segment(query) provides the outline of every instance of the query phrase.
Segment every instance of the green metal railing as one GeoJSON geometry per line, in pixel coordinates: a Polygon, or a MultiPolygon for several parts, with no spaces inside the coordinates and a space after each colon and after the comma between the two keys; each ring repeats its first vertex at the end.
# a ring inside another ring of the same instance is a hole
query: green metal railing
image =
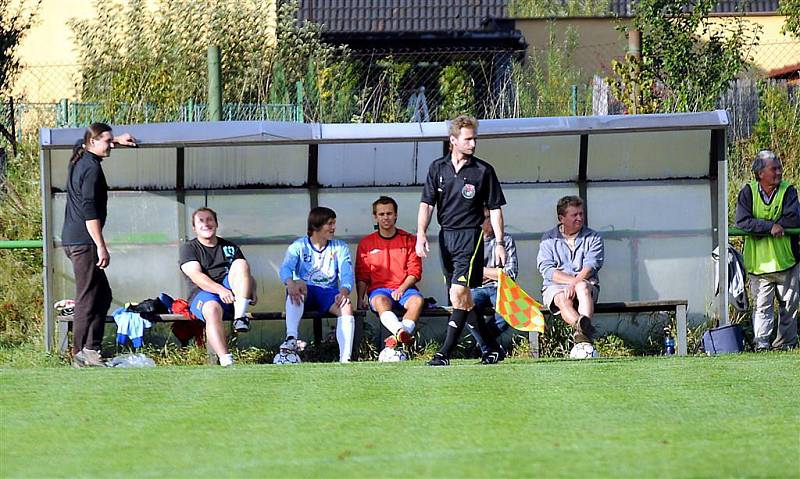
{"type": "MultiPolygon", "coordinates": [[[[728,232],[728,236],[740,237],[743,236],[766,236],[770,233],[755,234],[747,232],[739,228],[733,227],[729,227],[728,232]]],[[[789,228],[784,230],[785,235],[800,235],[800,228],[789,228]]]]}
{"type": "Polygon", "coordinates": [[[0,240],[0,249],[39,249],[43,247],[43,240],[0,240]]]}

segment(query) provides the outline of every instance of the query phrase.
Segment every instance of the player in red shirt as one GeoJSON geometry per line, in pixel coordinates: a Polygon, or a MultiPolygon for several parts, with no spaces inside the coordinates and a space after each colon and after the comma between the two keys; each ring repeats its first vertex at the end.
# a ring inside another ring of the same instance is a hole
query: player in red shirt
{"type": "Polygon", "coordinates": [[[356,259],[356,271],[358,302],[360,310],[370,308],[378,314],[381,322],[392,334],[386,341],[386,347],[394,348],[398,341],[409,345],[413,340],[412,334],[424,304],[424,298],[415,285],[422,278],[422,263],[415,251],[416,240],[415,236],[395,226],[397,219],[397,202],[388,196],[382,196],[372,204],[373,217],[378,226],[378,230],[362,239],[358,245],[356,259]],[[401,322],[392,309],[405,309],[405,314],[401,322]]]}

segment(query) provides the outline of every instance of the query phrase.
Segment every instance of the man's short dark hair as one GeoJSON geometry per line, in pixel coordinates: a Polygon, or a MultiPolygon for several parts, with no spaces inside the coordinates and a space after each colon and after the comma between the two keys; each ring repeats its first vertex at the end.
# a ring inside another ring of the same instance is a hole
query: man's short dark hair
{"type": "Polygon", "coordinates": [[[557,212],[557,216],[564,216],[568,207],[581,207],[584,205],[584,201],[580,197],[576,196],[563,196],[558,202],[556,208],[557,212]]]}
{"type": "Polygon", "coordinates": [[[319,230],[332,219],[336,219],[336,213],[330,208],[320,206],[311,209],[308,216],[308,224],[307,233],[310,237],[314,232],[319,230]]]}
{"type": "Polygon", "coordinates": [[[196,215],[201,212],[208,212],[213,216],[214,220],[218,223],[217,217],[217,213],[213,210],[211,208],[205,207],[201,207],[197,209],[192,213],[192,226],[194,226],[195,220],[196,215]]]}
{"type": "Polygon", "coordinates": [[[380,196],[377,200],[373,202],[372,206],[372,210],[373,214],[376,214],[378,205],[387,205],[391,204],[394,209],[394,213],[397,214],[398,210],[398,206],[396,201],[392,198],[387,196],[380,196]]]}

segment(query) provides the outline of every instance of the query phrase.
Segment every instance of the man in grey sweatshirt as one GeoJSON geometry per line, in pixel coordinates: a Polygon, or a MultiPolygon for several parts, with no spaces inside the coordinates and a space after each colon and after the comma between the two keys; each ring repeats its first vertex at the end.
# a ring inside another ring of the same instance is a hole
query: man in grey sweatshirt
{"type": "Polygon", "coordinates": [[[602,239],[598,233],[584,225],[584,201],[576,196],[565,196],[558,201],[556,210],[559,225],[543,234],[537,258],[537,266],[543,277],[543,303],[555,315],[561,315],[562,319],[575,329],[574,340],[576,344],[583,342],[591,343],[592,336],[595,330],[591,323],[595,304],[599,296],[599,285],[598,272],[603,265],[604,255],[604,245],[602,239]]]}

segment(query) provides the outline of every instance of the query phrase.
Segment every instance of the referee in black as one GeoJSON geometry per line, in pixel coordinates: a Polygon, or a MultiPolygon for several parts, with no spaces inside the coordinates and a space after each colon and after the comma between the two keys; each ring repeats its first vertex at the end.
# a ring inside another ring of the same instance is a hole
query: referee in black
{"type": "MultiPolygon", "coordinates": [[[[474,156],[478,123],[472,116],[460,115],[449,123],[450,154],[436,160],[431,164],[422,194],[418,217],[416,252],[420,257],[426,258],[429,246],[426,234],[434,208],[437,207],[437,219],[440,225],[439,243],[444,274],[449,288],[449,295],[453,310],[444,344],[428,364],[432,366],[447,366],[466,323],[476,324],[481,334],[493,338],[488,332],[482,315],[475,311],[471,295],[470,288],[480,286],[483,278],[483,242],[481,225],[484,220],[484,207],[489,208],[492,227],[497,238],[503,238],[504,224],[501,207],[506,204],[500,183],[492,166],[474,156]]],[[[491,352],[484,353],[480,362],[484,364],[494,364],[503,359],[496,342],[488,345],[491,352]]],[[[496,264],[503,265],[507,259],[502,241],[498,241],[494,252],[496,264]]]]}

